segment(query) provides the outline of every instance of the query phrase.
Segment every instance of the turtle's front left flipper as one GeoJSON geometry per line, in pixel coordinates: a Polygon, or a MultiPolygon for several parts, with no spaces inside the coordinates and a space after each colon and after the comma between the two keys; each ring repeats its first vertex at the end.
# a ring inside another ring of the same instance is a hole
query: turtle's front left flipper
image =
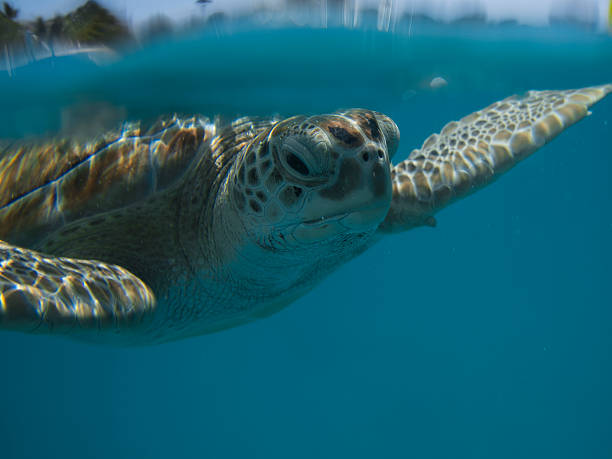
{"type": "Polygon", "coordinates": [[[392,169],[393,198],[389,212],[379,229],[384,232],[402,231],[418,226],[435,224],[434,214],[449,204],[490,183],[506,171],[554,138],[565,129],[589,114],[588,108],[612,91],[612,84],[575,90],[559,91],[530,91],[524,97],[514,96],[503,100],[470,115],[457,122],[452,122],[445,126],[440,134],[434,134],[425,141],[421,149],[412,151],[408,158],[392,169]]]}
{"type": "Polygon", "coordinates": [[[120,330],[138,325],[149,317],[155,308],[155,298],[150,289],[138,278],[123,268],[101,262],[51,257],[26,249],[19,248],[0,241],[0,329],[36,332],[67,332],[74,329],[92,330],[101,329],[120,330]]]}

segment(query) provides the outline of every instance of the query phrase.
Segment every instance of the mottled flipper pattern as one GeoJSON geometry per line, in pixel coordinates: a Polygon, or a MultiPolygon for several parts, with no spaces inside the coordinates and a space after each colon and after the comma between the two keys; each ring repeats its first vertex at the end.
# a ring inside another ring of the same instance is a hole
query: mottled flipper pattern
{"type": "Polygon", "coordinates": [[[13,246],[0,241],[0,328],[33,332],[68,332],[77,329],[101,329],[117,331],[139,325],[149,318],[155,308],[155,298],[152,292],[140,279],[121,267],[94,261],[49,257],[37,252],[13,246]]]}
{"type": "Polygon", "coordinates": [[[400,163],[392,169],[393,198],[390,210],[379,230],[386,232],[401,231],[418,226],[436,224],[433,215],[447,205],[490,183],[503,173],[551,140],[565,129],[589,114],[588,108],[612,91],[612,84],[575,90],[557,91],[530,91],[524,96],[512,96],[466,117],[459,121],[447,124],[440,133],[430,136],[420,149],[412,151],[407,160],[400,163]]]}

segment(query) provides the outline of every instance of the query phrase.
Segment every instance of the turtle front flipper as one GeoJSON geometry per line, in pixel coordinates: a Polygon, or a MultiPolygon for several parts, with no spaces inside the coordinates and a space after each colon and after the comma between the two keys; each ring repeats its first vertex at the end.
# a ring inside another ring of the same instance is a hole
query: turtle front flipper
{"type": "Polygon", "coordinates": [[[418,226],[435,224],[434,214],[449,204],[488,184],[551,140],[565,129],[589,114],[588,108],[612,91],[612,84],[575,90],[557,91],[529,91],[525,96],[512,96],[474,113],[457,122],[448,123],[440,133],[430,136],[420,149],[412,151],[408,158],[392,169],[393,197],[390,209],[379,230],[383,232],[403,231],[418,226]]]}
{"type": "Polygon", "coordinates": [[[95,261],[50,257],[34,251],[16,247],[0,241],[0,329],[48,333],[53,332],[64,333],[75,329],[88,330],[105,330],[118,331],[139,325],[150,317],[155,308],[155,298],[148,286],[127,270],[117,266],[95,261]]]}

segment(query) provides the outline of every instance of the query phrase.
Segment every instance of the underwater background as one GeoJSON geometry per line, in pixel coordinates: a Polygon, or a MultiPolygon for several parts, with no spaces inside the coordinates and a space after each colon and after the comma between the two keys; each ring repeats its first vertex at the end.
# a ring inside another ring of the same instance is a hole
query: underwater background
{"type": "MultiPolygon", "coordinates": [[[[227,331],[154,347],[124,348],[94,346],[59,337],[0,333],[0,458],[336,458],[612,458],[612,96],[592,108],[593,113],[490,186],[438,213],[438,226],[390,236],[322,282],[315,290],[271,318],[227,331]]],[[[445,26],[424,21],[391,32],[369,29],[225,26],[156,41],[99,65],[85,54],[44,59],[0,74],[0,138],[13,139],[61,131],[97,128],[121,119],[150,119],[173,112],[223,116],[315,113],[362,106],[389,114],[401,129],[400,161],[446,124],[505,97],[531,89],[564,89],[612,82],[612,36],[561,25],[546,28],[460,23],[445,26]],[[431,88],[434,77],[445,78],[446,86],[431,88]]]]}

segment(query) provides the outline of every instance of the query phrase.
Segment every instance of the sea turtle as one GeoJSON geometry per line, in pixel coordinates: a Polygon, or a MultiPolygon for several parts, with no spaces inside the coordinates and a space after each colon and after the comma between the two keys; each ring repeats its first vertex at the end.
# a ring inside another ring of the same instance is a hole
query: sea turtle
{"type": "Polygon", "coordinates": [[[319,116],[295,116],[284,120],[241,118],[225,126],[199,117],[162,119],[146,130],[130,123],[85,144],[68,139],[10,146],[0,154],[0,240],[0,282],[0,329],[42,333],[63,333],[91,341],[125,343],[157,343],[220,330],[272,314],[305,293],[336,268],[365,250],[386,234],[425,225],[434,226],[434,213],[490,182],[589,113],[587,108],[612,91],[612,85],[564,91],[533,91],[503,100],[446,126],[393,168],[389,162],[398,149],[399,131],[392,119],[374,110],[352,109],[319,116]]]}

